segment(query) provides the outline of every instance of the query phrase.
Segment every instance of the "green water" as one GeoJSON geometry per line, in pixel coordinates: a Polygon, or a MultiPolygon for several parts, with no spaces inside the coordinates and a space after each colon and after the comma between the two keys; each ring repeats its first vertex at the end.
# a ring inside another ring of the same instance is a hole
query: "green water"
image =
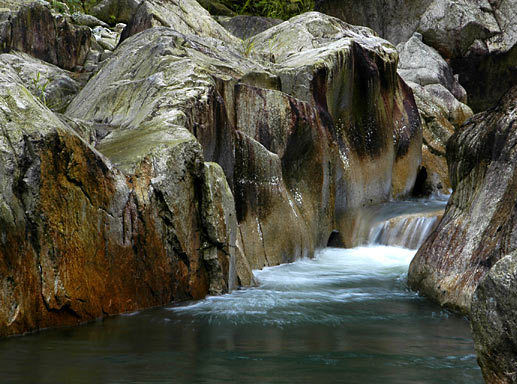
{"type": "Polygon", "coordinates": [[[226,296],[208,298],[203,301],[116,317],[79,327],[55,330],[0,341],[0,370],[2,383],[374,383],[483,383],[477,366],[468,322],[444,311],[407,289],[405,275],[414,251],[386,246],[374,246],[349,249],[325,249],[314,259],[267,269],[256,273],[261,285],[256,288],[238,291],[226,296]]]}

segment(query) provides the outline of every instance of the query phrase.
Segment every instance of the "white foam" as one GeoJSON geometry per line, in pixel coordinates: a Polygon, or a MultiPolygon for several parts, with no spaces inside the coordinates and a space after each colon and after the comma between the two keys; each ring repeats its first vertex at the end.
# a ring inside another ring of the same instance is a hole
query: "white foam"
{"type": "Polygon", "coordinates": [[[303,259],[292,263],[253,272],[259,283],[259,287],[235,291],[227,295],[210,297],[187,306],[171,307],[172,311],[189,315],[208,317],[212,320],[223,319],[238,322],[259,321],[267,323],[284,324],[301,321],[334,322],[341,320],[325,308],[335,305],[371,300],[380,300],[410,293],[390,290],[378,285],[382,281],[394,282],[404,276],[415,251],[402,248],[383,246],[369,246],[349,249],[328,248],[317,253],[314,259],[303,259]]]}

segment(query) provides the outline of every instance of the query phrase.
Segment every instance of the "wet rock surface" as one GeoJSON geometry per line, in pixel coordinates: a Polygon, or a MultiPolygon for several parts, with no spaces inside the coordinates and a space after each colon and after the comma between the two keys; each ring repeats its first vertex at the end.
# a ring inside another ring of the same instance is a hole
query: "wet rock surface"
{"type": "Polygon", "coordinates": [[[487,383],[515,383],[517,379],[517,336],[516,332],[517,326],[517,253],[513,253],[504,257],[495,264],[486,277],[482,279],[474,295],[471,310],[471,322],[478,360],[483,372],[484,378],[487,383]]]}
{"type": "MultiPolygon", "coordinates": [[[[2,72],[0,153],[1,157],[0,229],[0,264],[2,280],[0,330],[2,336],[59,325],[71,325],[104,316],[168,303],[172,300],[204,297],[213,283],[221,293],[227,291],[231,260],[229,254],[216,254],[219,261],[215,263],[202,256],[202,242],[210,240],[201,217],[217,217],[203,214],[203,182],[211,179],[204,176],[201,148],[193,136],[185,132],[149,132],[150,136],[160,134],[162,139],[155,158],[149,156],[131,176],[126,176],[47,109],[22,86],[19,78],[13,70],[2,72]]],[[[228,250],[235,235],[224,237],[224,230],[220,230],[219,242],[213,247],[228,250]]],[[[207,205],[227,206],[222,195],[214,195],[207,205]]]]}
{"type": "Polygon", "coordinates": [[[516,238],[515,202],[517,198],[516,177],[516,161],[515,145],[517,138],[515,127],[517,115],[517,88],[514,87],[501,101],[500,105],[486,112],[476,115],[451,137],[447,145],[447,159],[452,186],[454,191],[449,201],[443,219],[418,252],[411,264],[408,277],[410,286],[443,305],[467,314],[470,313],[473,294],[479,282],[496,262],[517,247],[516,238]]]}
{"type": "Polygon", "coordinates": [[[90,49],[81,68],[91,77],[85,86],[71,73],[17,53],[2,55],[6,68],[0,83],[2,120],[0,182],[1,262],[4,309],[0,314],[0,335],[9,335],[56,325],[74,324],[107,315],[164,304],[174,300],[195,299],[254,283],[251,270],[312,255],[316,248],[325,246],[332,231],[337,231],[344,245],[350,241],[349,223],[358,208],[411,193],[421,157],[421,125],[411,90],[397,75],[398,56],[395,48],[366,28],[356,27],[317,13],[305,14],[255,35],[249,48],[219,25],[195,1],[150,0],[139,4],[119,45],[117,32],[102,26],[88,29],[90,49]],[[69,105],[58,119],[39,98],[40,86],[30,87],[26,64],[42,70],[40,78],[69,105]],[[77,81],[82,90],[65,95],[61,83],[51,87],[57,76],[77,81]]]}

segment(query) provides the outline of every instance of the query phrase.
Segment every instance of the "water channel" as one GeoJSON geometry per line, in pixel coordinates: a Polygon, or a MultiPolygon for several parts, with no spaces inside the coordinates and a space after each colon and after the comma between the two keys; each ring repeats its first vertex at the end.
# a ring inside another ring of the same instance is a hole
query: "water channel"
{"type": "Polygon", "coordinates": [[[259,286],[196,302],[186,303],[124,315],[73,328],[50,330],[27,336],[0,340],[0,369],[2,382],[9,383],[381,383],[482,383],[467,319],[455,316],[407,289],[406,280],[408,266],[416,250],[384,244],[413,236],[413,244],[421,242],[436,220],[431,213],[444,206],[444,201],[419,201],[383,205],[373,210],[363,245],[350,249],[327,248],[318,252],[316,257],[255,272],[259,286]],[[392,219],[406,214],[400,221],[392,219]],[[385,225],[391,219],[395,224],[385,225]]]}

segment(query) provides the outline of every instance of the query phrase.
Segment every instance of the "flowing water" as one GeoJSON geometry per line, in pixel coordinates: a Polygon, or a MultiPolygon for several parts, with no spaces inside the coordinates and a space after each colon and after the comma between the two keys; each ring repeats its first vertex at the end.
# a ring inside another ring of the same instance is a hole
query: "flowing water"
{"type": "Polygon", "coordinates": [[[12,383],[384,383],[483,383],[476,362],[468,322],[445,311],[408,290],[406,286],[406,271],[415,250],[379,245],[371,245],[346,250],[331,248],[320,251],[315,258],[254,272],[261,285],[255,288],[240,290],[224,296],[116,317],[79,327],[47,331],[37,334],[0,341],[0,362],[1,382],[12,383]]]}

